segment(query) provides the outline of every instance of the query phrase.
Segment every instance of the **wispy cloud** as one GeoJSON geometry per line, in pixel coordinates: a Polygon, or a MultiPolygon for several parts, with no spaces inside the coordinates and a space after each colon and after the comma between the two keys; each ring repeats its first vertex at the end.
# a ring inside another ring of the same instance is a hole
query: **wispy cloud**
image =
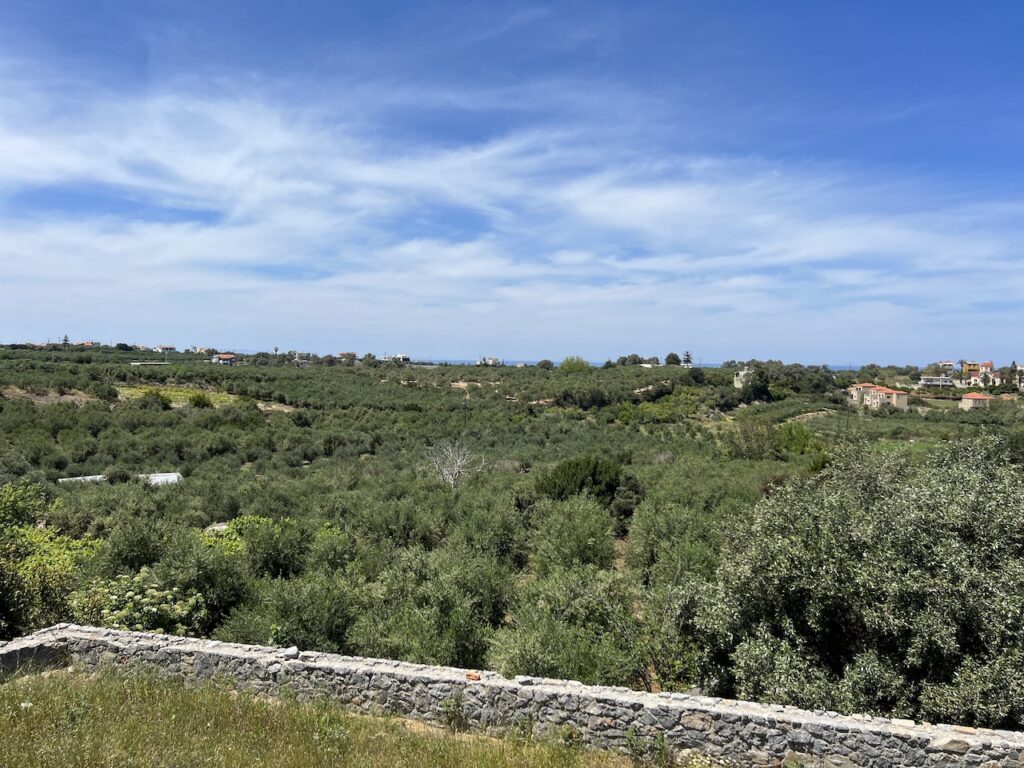
{"type": "Polygon", "coordinates": [[[633,349],[662,354],[672,347],[706,349],[708,357],[782,356],[822,359],[934,355],[977,342],[976,327],[964,322],[963,295],[1021,296],[1024,279],[1016,265],[1024,240],[1019,200],[961,200],[930,182],[892,171],[791,164],[755,157],[726,157],[663,143],[664,128],[648,128],[663,107],[623,93],[632,116],[613,124],[598,82],[523,85],[508,103],[474,90],[395,88],[390,84],[340,85],[328,101],[287,98],[285,86],[216,85],[197,90],[177,84],[137,93],[113,93],[64,79],[26,78],[19,62],[0,62],[0,265],[9,297],[0,310],[6,340],[60,333],[247,346],[402,349],[421,354],[535,356],[581,352],[595,357],[633,349]],[[511,105],[519,117],[485,138],[441,139],[396,131],[389,118],[402,110],[474,110],[498,116],[511,105]],[[81,186],[101,193],[85,208],[62,206],[59,192],[81,186]],[[587,93],[559,104],[553,93],[587,93]]]}

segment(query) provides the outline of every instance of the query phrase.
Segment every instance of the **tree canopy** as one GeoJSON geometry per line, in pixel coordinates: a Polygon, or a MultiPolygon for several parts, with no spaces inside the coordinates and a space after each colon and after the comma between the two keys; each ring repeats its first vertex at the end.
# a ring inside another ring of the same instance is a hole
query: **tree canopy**
{"type": "Polygon", "coordinates": [[[936,721],[1009,727],[1024,726],[1024,686],[1018,673],[1024,660],[1024,475],[1007,461],[1001,441],[985,438],[952,444],[914,464],[906,455],[856,450],[841,451],[823,474],[789,483],[758,503],[749,522],[727,547],[716,577],[702,596],[692,619],[702,653],[702,677],[708,688],[718,694],[852,712],[885,713],[936,721]]]}

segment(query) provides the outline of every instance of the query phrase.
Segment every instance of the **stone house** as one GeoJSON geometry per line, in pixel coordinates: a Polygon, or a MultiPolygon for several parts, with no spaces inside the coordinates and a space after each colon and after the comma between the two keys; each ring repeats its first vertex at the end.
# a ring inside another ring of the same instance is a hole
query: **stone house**
{"type": "Polygon", "coordinates": [[[959,406],[961,410],[967,411],[989,407],[990,403],[993,399],[991,396],[981,393],[975,392],[969,392],[962,397],[959,406]]]}
{"type": "Polygon", "coordinates": [[[852,386],[848,390],[852,404],[876,410],[888,405],[900,410],[909,410],[909,396],[907,392],[893,389],[884,386],[867,383],[860,383],[852,386]]]}

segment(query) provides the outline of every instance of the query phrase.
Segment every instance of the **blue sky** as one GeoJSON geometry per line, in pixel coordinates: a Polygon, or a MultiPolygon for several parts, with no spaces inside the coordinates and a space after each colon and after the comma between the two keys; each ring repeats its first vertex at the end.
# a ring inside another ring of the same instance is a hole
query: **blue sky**
{"type": "Polygon", "coordinates": [[[403,352],[422,357],[532,359],[582,353],[590,359],[689,350],[706,360],[758,357],[833,364],[966,358],[1024,359],[1014,312],[1024,297],[1024,59],[1018,43],[1024,7],[1012,2],[574,2],[539,4],[488,2],[159,2],[6,0],[0,14],[0,341],[71,338],[318,351],[403,352]]]}

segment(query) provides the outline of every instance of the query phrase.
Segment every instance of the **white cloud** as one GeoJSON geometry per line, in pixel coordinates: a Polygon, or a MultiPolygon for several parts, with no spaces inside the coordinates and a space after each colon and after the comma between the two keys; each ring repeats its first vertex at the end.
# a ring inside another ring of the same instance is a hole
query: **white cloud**
{"type": "Polygon", "coordinates": [[[0,267],[9,296],[0,309],[6,341],[70,332],[74,335],[253,347],[398,348],[420,354],[469,356],[486,351],[508,357],[555,356],[576,351],[596,357],[632,349],[661,355],[670,347],[706,348],[710,357],[768,356],[813,359],[954,355],[939,336],[961,344],[959,328],[983,321],[962,309],[964,294],[1019,296],[1024,281],[1016,267],[1024,236],[1017,200],[951,201],[911,178],[668,150],[645,132],[642,115],[612,129],[598,95],[573,99],[559,111],[548,85],[517,91],[516,109],[548,114],[482,141],[399,140],[386,121],[394,109],[450,103],[487,111],[497,108],[482,93],[375,89],[366,84],[337,93],[330,106],[282,100],[279,89],[190,92],[172,86],[151,93],[113,94],[82,85],[11,78],[11,64],[0,68],[0,267]],[[18,197],[38,187],[77,187],[134,202],[131,206],[71,212],[21,204],[18,197]],[[879,320],[905,330],[868,337],[860,328],[879,320]],[[203,215],[158,216],[166,208],[202,211],[203,215]]]}

